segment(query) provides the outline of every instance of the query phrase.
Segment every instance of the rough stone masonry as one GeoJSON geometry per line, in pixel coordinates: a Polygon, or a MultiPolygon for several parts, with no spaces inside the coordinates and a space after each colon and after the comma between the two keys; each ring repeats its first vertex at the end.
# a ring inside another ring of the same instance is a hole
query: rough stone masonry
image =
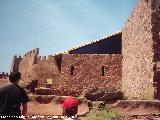
{"type": "Polygon", "coordinates": [[[146,97],[153,97],[157,94],[156,90],[158,86],[159,83],[155,83],[159,81],[157,77],[156,65],[159,60],[160,48],[159,32],[160,24],[159,10],[160,4],[160,0],[139,0],[133,11],[130,16],[122,31],[122,53],[123,57],[122,68],[122,88],[125,96],[128,98],[144,99],[146,97]]]}

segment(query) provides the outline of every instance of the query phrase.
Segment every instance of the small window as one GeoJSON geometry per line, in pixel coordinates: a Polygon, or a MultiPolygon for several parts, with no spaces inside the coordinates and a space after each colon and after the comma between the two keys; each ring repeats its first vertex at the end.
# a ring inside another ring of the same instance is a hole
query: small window
{"type": "Polygon", "coordinates": [[[74,66],[71,66],[71,75],[75,74],[74,73],[74,66]]]}
{"type": "Polygon", "coordinates": [[[103,77],[105,73],[105,69],[103,65],[102,67],[102,75],[103,77]]]}

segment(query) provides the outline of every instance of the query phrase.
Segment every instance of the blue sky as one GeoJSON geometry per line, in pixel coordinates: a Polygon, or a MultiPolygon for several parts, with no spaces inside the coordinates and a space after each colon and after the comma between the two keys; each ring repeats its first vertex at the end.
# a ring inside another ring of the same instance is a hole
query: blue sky
{"type": "Polygon", "coordinates": [[[113,33],[121,30],[137,1],[138,0],[0,0],[0,62],[0,72],[9,72],[11,64],[12,58],[15,54],[24,56],[24,54],[34,48],[40,48],[40,55],[46,55],[57,53],[68,49],[91,41],[99,38],[113,33]]]}

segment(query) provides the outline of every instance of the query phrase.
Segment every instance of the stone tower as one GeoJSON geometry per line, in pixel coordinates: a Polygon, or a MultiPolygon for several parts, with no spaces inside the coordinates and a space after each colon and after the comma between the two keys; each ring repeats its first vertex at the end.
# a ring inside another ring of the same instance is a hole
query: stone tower
{"type": "Polygon", "coordinates": [[[123,60],[122,65],[123,63],[122,72],[122,89],[124,93],[124,96],[131,99],[152,99],[156,96],[159,95],[158,91],[160,84],[159,85],[160,77],[158,81],[158,74],[158,73],[156,69],[157,62],[160,61],[160,0],[138,0],[137,4],[134,9],[124,27],[122,31],[122,48],[123,60]]]}

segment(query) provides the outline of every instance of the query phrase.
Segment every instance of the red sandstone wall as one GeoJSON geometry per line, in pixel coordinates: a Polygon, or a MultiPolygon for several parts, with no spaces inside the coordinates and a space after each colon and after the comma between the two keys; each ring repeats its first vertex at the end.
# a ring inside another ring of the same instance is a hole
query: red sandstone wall
{"type": "Polygon", "coordinates": [[[53,82],[57,82],[59,77],[60,72],[56,64],[55,64],[56,62],[54,57],[53,56],[49,56],[48,59],[43,59],[38,61],[34,69],[34,74],[35,72],[38,81],[38,85],[40,86],[47,87],[46,82],[47,84],[47,79],[52,79],[53,82]]]}
{"type": "Polygon", "coordinates": [[[154,0],[139,0],[138,3],[134,9],[123,29],[122,34],[122,48],[123,60],[122,65],[123,63],[122,72],[122,86],[124,93],[124,94],[127,98],[144,99],[148,99],[153,98],[154,91],[153,87],[154,69],[154,50],[153,46],[154,42],[153,37],[152,31],[153,33],[152,18],[152,14],[151,5],[153,4],[150,2],[154,0]]]}
{"type": "MultiPolygon", "coordinates": [[[[79,93],[85,89],[88,88],[104,87],[111,88],[117,88],[117,89],[121,87],[121,78],[122,70],[121,72],[122,66],[122,56],[120,55],[91,54],[63,54],[62,57],[61,74],[59,82],[54,86],[58,87],[56,89],[64,93],[61,94],[65,95],[69,94],[70,95],[77,92],[79,93]],[[102,66],[104,66],[105,70],[104,76],[102,76],[102,66]],[[71,66],[75,66],[74,67],[73,75],[71,75],[71,66]]],[[[56,87],[52,88],[55,89],[55,88],[56,87]]]]}
{"type": "Polygon", "coordinates": [[[29,82],[36,79],[35,73],[34,73],[33,69],[35,66],[35,61],[38,54],[38,48],[37,50],[31,51],[24,55],[22,60],[21,61],[19,66],[19,70],[21,73],[22,82],[26,84],[28,84],[28,82],[29,82]]]}
{"type": "Polygon", "coordinates": [[[53,56],[49,56],[46,60],[46,57],[44,57],[38,56],[39,52],[39,50],[37,49],[35,49],[31,51],[24,55],[24,56],[20,63],[19,68],[20,73],[21,71],[22,77],[21,75],[22,79],[22,83],[26,85],[33,80],[38,80],[38,85],[41,86],[46,87],[46,81],[48,78],[51,79],[55,80],[58,77],[60,72],[55,62],[55,60],[53,56]]]}

